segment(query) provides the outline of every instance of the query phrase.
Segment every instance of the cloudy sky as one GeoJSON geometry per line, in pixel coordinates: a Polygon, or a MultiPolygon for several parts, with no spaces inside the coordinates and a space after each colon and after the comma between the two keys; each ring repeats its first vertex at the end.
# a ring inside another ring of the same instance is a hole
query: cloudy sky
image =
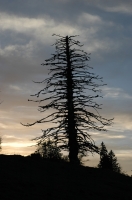
{"type": "MultiPolygon", "coordinates": [[[[0,107],[0,134],[3,138],[2,149],[2,153],[11,154],[17,154],[28,155],[36,149],[30,145],[34,144],[31,139],[42,134],[41,130],[50,125],[47,124],[36,125],[32,127],[23,127],[20,122],[24,123],[31,122],[41,118],[42,114],[37,111],[37,103],[27,102],[31,95],[43,88],[43,85],[33,83],[32,81],[40,81],[46,78],[47,73],[47,69],[41,65],[45,59],[49,58],[54,51],[54,46],[51,46],[57,38],[52,36],[53,33],[63,35],[80,35],[76,38],[85,46],[82,48],[92,55],[89,64],[93,68],[93,72],[102,77],[104,81],[107,85],[103,87],[102,91],[103,99],[98,99],[98,102],[103,104],[100,114],[106,118],[114,118],[114,123],[112,127],[108,127],[108,132],[93,132],[92,137],[98,146],[103,140],[108,150],[114,151],[124,171],[132,175],[132,89],[131,85],[132,81],[131,77],[132,73],[132,58],[131,54],[132,50],[132,0],[113,0],[109,1],[103,0],[31,0],[12,0],[0,0],[0,92],[0,100],[3,101],[0,107]]],[[[100,156],[96,155],[90,158],[86,165],[93,166],[97,165],[100,156]]]]}

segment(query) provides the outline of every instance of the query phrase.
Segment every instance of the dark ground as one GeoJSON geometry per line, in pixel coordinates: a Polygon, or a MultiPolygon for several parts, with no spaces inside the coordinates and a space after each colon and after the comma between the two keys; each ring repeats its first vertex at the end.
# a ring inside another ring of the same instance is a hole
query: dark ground
{"type": "Polygon", "coordinates": [[[71,165],[68,163],[63,162],[59,163],[55,162],[31,159],[31,158],[16,155],[10,156],[4,155],[0,155],[0,200],[52,200],[88,200],[132,200],[132,178],[124,175],[112,172],[107,170],[103,170],[95,168],[71,165]]]}

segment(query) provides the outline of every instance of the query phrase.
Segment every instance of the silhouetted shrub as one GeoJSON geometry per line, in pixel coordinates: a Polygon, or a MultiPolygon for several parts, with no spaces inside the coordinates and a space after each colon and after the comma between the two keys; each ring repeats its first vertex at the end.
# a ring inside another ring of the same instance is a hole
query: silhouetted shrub
{"type": "Polygon", "coordinates": [[[41,155],[38,153],[33,153],[29,156],[32,158],[36,160],[41,159],[41,155]]]}
{"type": "Polygon", "coordinates": [[[55,160],[59,160],[63,158],[62,157],[61,151],[57,146],[56,144],[49,140],[48,141],[43,143],[39,145],[38,146],[37,150],[35,152],[36,155],[40,155],[43,159],[55,160]]]}

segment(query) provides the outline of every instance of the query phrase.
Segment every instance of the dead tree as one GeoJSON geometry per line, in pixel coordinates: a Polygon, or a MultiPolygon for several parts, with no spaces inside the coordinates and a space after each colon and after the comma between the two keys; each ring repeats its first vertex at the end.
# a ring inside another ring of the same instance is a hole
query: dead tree
{"type": "Polygon", "coordinates": [[[82,50],[81,49],[82,46],[79,41],[74,40],[74,36],[67,36],[65,37],[58,35],[59,39],[57,39],[55,44],[56,50],[50,59],[45,60],[45,63],[42,63],[43,66],[48,65],[50,66],[49,73],[52,77],[47,78],[41,82],[35,82],[38,83],[44,83],[46,84],[45,88],[41,90],[34,95],[30,95],[38,98],[43,94],[45,98],[37,100],[28,100],[31,101],[38,102],[40,103],[45,102],[45,104],[39,106],[39,111],[44,112],[51,108],[54,110],[51,114],[35,122],[30,124],[26,124],[25,126],[31,126],[37,123],[42,123],[51,122],[56,123],[56,126],[49,128],[46,130],[42,130],[43,133],[42,136],[34,138],[38,141],[38,145],[43,143],[45,140],[49,139],[53,141],[63,150],[67,150],[69,153],[69,158],[70,162],[78,162],[78,154],[84,154],[90,151],[91,153],[96,152],[100,152],[98,148],[95,144],[88,131],[94,130],[99,131],[106,131],[105,126],[111,125],[113,119],[105,119],[98,113],[98,109],[101,109],[100,105],[93,100],[97,98],[102,96],[96,94],[102,91],[98,88],[104,85],[102,80],[103,79],[90,72],[90,68],[87,63],[90,59],[90,55],[82,50]],[[100,80],[100,84],[96,83],[100,80]],[[91,112],[91,108],[94,110],[91,112]]]}

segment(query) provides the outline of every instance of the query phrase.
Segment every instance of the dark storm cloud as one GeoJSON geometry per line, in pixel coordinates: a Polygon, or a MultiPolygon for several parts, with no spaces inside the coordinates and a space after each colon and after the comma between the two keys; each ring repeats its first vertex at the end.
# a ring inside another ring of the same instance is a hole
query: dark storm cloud
{"type": "Polygon", "coordinates": [[[51,16],[59,21],[62,20],[70,19],[70,21],[77,19],[80,14],[80,13],[84,12],[89,13],[98,14],[103,17],[107,18],[111,17],[112,20],[113,15],[112,15],[108,13],[114,12],[118,14],[119,13],[130,14],[132,13],[128,11],[131,9],[132,5],[130,0],[123,1],[123,0],[114,1],[114,0],[110,1],[100,0],[101,1],[95,0],[97,1],[88,0],[90,1],[84,0],[81,1],[77,0],[71,0],[73,1],[65,0],[50,0],[52,1],[44,0],[46,1],[40,0],[23,0],[22,4],[20,0],[15,0],[11,1],[7,0],[3,1],[1,0],[0,3],[0,10],[1,12],[5,12],[10,14],[14,14],[20,16],[33,17],[37,17],[42,16],[46,14],[51,16]],[[105,11],[106,13],[107,11],[107,17],[106,15],[105,11]]]}

